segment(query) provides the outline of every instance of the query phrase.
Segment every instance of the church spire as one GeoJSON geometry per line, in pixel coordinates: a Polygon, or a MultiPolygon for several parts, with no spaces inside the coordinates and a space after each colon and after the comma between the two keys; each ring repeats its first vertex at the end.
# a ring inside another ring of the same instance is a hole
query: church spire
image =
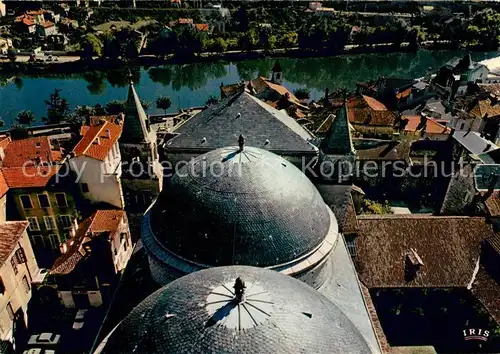
{"type": "Polygon", "coordinates": [[[351,136],[347,112],[347,104],[345,101],[344,104],[337,112],[336,116],[334,117],[327,135],[321,143],[320,148],[325,154],[342,155],[350,154],[354,152],[354,149],[351,136]]]}
{"type": "Polygon", "coordinates": [[[148,119],[140,100],[134,87],[132,80],[130,80],[127,100],[125,107],[125,117],[123,131],[121,141],[126,142],[149,142],[149,132],[148,119]]]}

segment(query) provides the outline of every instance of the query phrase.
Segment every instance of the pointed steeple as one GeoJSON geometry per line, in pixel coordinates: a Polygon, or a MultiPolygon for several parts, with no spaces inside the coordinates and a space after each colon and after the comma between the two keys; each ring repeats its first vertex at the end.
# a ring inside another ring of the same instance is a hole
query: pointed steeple
{"type": "Polygon", "coordinates": [[[136,92],[132,81],[130,81],[125,110],[125,117],[122,136],[121,137],[121,142],[131,142],[136,143],[145,142],[149,142],[149,134],[148,119],[140,100],[136,92]]]}
{"type": "Polygon", "coordinates": [[[334,155],[344,155],[354,153],[354,149],[351,136],[347,112],[347,104],[345,103],[338,111],[336,116],[333,120],[329,130],[326,136],[321,143],[320,148],[324,153],[334,155]]]}

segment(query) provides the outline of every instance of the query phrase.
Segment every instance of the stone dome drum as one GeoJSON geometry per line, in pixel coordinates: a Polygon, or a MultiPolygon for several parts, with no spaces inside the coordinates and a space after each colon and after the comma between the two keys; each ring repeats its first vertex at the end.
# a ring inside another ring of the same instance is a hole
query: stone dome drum
{"type": "Polygon", "coordinates": [[[370,353],[370,349],[362,336],[345,314],[321,294],[298,280],[267,269],[244,266],[213,267],[212,268],[189,274],[166,285],[141,302],[103,342],[100,347],[103,353],[233,353],[238,354],[265,353],[370,353]]]}
{"type": "Polygon", "coordinates": [[[252,147],[229,147],[215,150],[197,157],[178,170],[163,191],[150,212],[151,230],[161,246],[179,258],[204,266],[247,265],[269,267],[294,261],[312,252],[320,246],[335,220],[316,188],[303,173],[290,162],[270,152],[252,147]]]}

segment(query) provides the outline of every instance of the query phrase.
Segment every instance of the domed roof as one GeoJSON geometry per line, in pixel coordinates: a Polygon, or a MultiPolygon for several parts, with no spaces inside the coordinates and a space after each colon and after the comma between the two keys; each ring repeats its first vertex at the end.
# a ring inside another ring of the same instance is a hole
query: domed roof
{"type": "Polygon", "coordinates": [[[293,261],[315,249],[325,238],[330,228],[331,216],[319,192],[304,174],[290,162],[270,152],[252,147],[228,147],[215,150],[197,157],[181,168],[162,192],[151,212],[151,227],[157,240],[170,252],[184,259],[200,264],[211,266],[234,265],[273,266],[293,261]]]}
{"type": "Polygon", "coordinates": [[[243,266],[213,267],[187,275],[163,287],[148,297],[131,312],[103,344],[103,353],[239,353],[370,353],[368,345],[352,323],[341,310],[312,288],[295,279],[267,269],[243,266]]]}

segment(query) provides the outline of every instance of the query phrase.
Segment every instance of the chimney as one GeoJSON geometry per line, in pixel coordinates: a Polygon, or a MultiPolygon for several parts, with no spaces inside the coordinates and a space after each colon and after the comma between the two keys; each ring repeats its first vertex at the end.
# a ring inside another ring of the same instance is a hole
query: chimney
{"type": "Polygon", "coordinates": [[[104,137],[109,139],[111,137],[110,133],[110,129],[108,127],[105,131],[105,133],[104,137]]]}
{"type": "Polygon", "coordinates": [[[413,280],[417,277],[419,271],[424,264],[421,258],[418,254],[414,248],[410,248],[410,250],[406,253],[405,262],[405,279],[408,283],[409,282],[413,280]]]}

